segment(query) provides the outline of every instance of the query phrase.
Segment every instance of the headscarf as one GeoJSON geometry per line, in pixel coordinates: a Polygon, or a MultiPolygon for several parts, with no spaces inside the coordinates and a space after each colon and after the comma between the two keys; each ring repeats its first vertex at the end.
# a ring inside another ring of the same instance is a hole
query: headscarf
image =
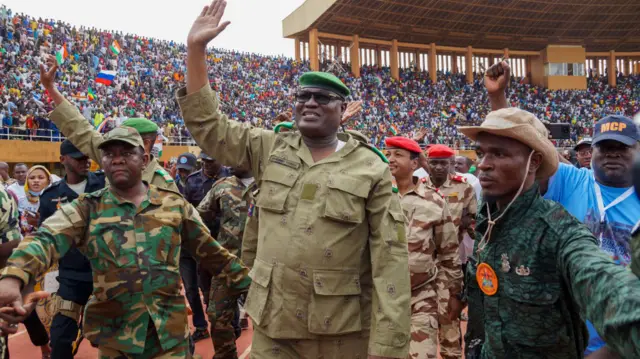
{"type": "Polygon", "coordinates": [[[43,188],[47,188],[52,182],[52,177],[50,173],[47,168],[41,165],[35,165],[30,168],[27,173],[27,178],[25,182],[24,188],[27,199],[32,203],[37,203],[41,194],[43,191],[38,192],[34,192],[30,190],[29,185],[29,177],[32,172],[39,169],[45,172],[46,176],[48,179],[48,184],[43,188]]]}

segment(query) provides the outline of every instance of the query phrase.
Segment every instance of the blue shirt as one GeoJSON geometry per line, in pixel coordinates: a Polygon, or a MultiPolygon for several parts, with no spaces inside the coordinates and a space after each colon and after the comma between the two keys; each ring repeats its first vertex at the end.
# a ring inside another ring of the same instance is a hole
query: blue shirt
{"type": "MultiPolygon", "coordinates": [[[[552,200],[561,204],[573,215],[587,226],[597,238],[601,238],[601,249],[608,253],[617,264],[626,266],[631,262],[630,243],[632,229],[637,222],[640,212],[640,200],[635,192],[616,205],[605,211],[605,222],[600,224],[600,215],[595,188],[595,180],[593,171],[585,168],[580,169],[566,164],[561,163],[557,172],[549,181],[549,186],[544,198],[552,200]]],[[[603,207],[607,206],[629,189],[610,187],[599,184],[602,197],[603,207]]],[[[604,341],[600,338],[591,323],[587,321],[590,337],[589,344],[585,356],[605,345],[604,341]]]]}

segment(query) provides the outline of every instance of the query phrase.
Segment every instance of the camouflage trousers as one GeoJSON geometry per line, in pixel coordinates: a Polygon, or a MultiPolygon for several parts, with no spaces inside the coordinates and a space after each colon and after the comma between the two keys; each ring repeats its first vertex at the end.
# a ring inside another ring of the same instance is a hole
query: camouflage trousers
{"type": "Polygon", "coordinates": [[[449,290],[444,288],[442,283],[437,289],[438,301],[438,313],[439,335],[440,352],[442,359],[458,359],[462,358],[462,349],[460,325],[459,319],[451,320],[449,318],[448,302],[450,297],[449,294],[449,290]]]}
{"type": "Polygon", "coordinates": [[[145,339],[145,346],[142,354],[135,354],[125,353],[102,346],[98,347],[98,358],[101,359],[191,359],[192,357],[187,339],[185,339],[184,343],[177,346],[166,351],[162,349],[157,332],[154,326],[150,325],[147,331],[147,335],[145,339]]]}
{"type": "Polygon", "coordinates": [[[250,358],[255,359],[316,359],[320,358],[333,359],[368,359],[368,345],[369,341],[368,330],[356,333],[337,336],[331,336],[318,340],[292,339],[273,339],[262,333],[258,327],[254,327],[250,358]]]}
{"type": "Polygon", "coordinates": [[[411,307],[411,338],[409,359],[437,359],[438,343],[438,299],[435,282],[431,282],[419,288],[412,290],[411,307]]]}
{"type": "Polygon", "coordinates": [[[236,343],[236,334],[232,323],[238,310],[237,297],[229,295],[226,284],[220,279],[216,278],[212,278],[209,296],[209,303],[207,311],[211,329],[210,330],[214,348],[214,359],[238,359],[236,343]]]}

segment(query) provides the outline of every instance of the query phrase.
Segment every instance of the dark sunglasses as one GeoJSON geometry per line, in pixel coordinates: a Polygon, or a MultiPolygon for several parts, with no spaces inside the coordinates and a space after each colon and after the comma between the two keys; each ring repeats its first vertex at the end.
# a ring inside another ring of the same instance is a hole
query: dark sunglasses
{"type": "Polygon", "coordinates": [[[305,103],[311,100],[312,96],[319,105],[325,105],[329,104],[332,100],[343,100],[343,98],[339,96],[331,94],[319,93],[314,93],[306,91],[301,91],[295,94],[295,98],[297,102],[301,103],[305,103]]]}

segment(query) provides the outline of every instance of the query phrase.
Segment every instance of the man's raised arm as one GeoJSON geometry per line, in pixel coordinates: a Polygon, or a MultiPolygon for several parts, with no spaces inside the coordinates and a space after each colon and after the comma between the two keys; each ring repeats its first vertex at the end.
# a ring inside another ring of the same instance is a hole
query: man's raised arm
{"type": "Polygon", "coordinates": [[[46,89],[56,106],[55,110],[50,114],[50,118],[65,136],[83,153],[99,164],[101,157],[98,148],[103,141],[103,139],[99,132],[84,118],[77,108],[64,98],[64,97],[57,89],[55,85],[55,76],[58,66],[56,59],[51,54],[46,57],[47,69],[42,65],[40,65],[40,77],[42,85],[46,89]]]}
{"type": "Polygon", "coordinates": [[[187,76],[186,87],[178,90],[177,97],[185,123],[197,143],[208,155],[213,156],[225,165],[233,167],[242,166],[246,168],[251,168],[256,177],[260,178],[260,157],[269,153],[275,136],[273,132],[255,128],[232,120],[220,112],[220,103],[215,92],[210,87],[207,73],[206,56],[206,45],[217,36],[229,25],[228,21],[220,23],[227,1],[215,0],[209,6],[205,6],[201,13],[194,22],[187,39],[187,76]]]}

